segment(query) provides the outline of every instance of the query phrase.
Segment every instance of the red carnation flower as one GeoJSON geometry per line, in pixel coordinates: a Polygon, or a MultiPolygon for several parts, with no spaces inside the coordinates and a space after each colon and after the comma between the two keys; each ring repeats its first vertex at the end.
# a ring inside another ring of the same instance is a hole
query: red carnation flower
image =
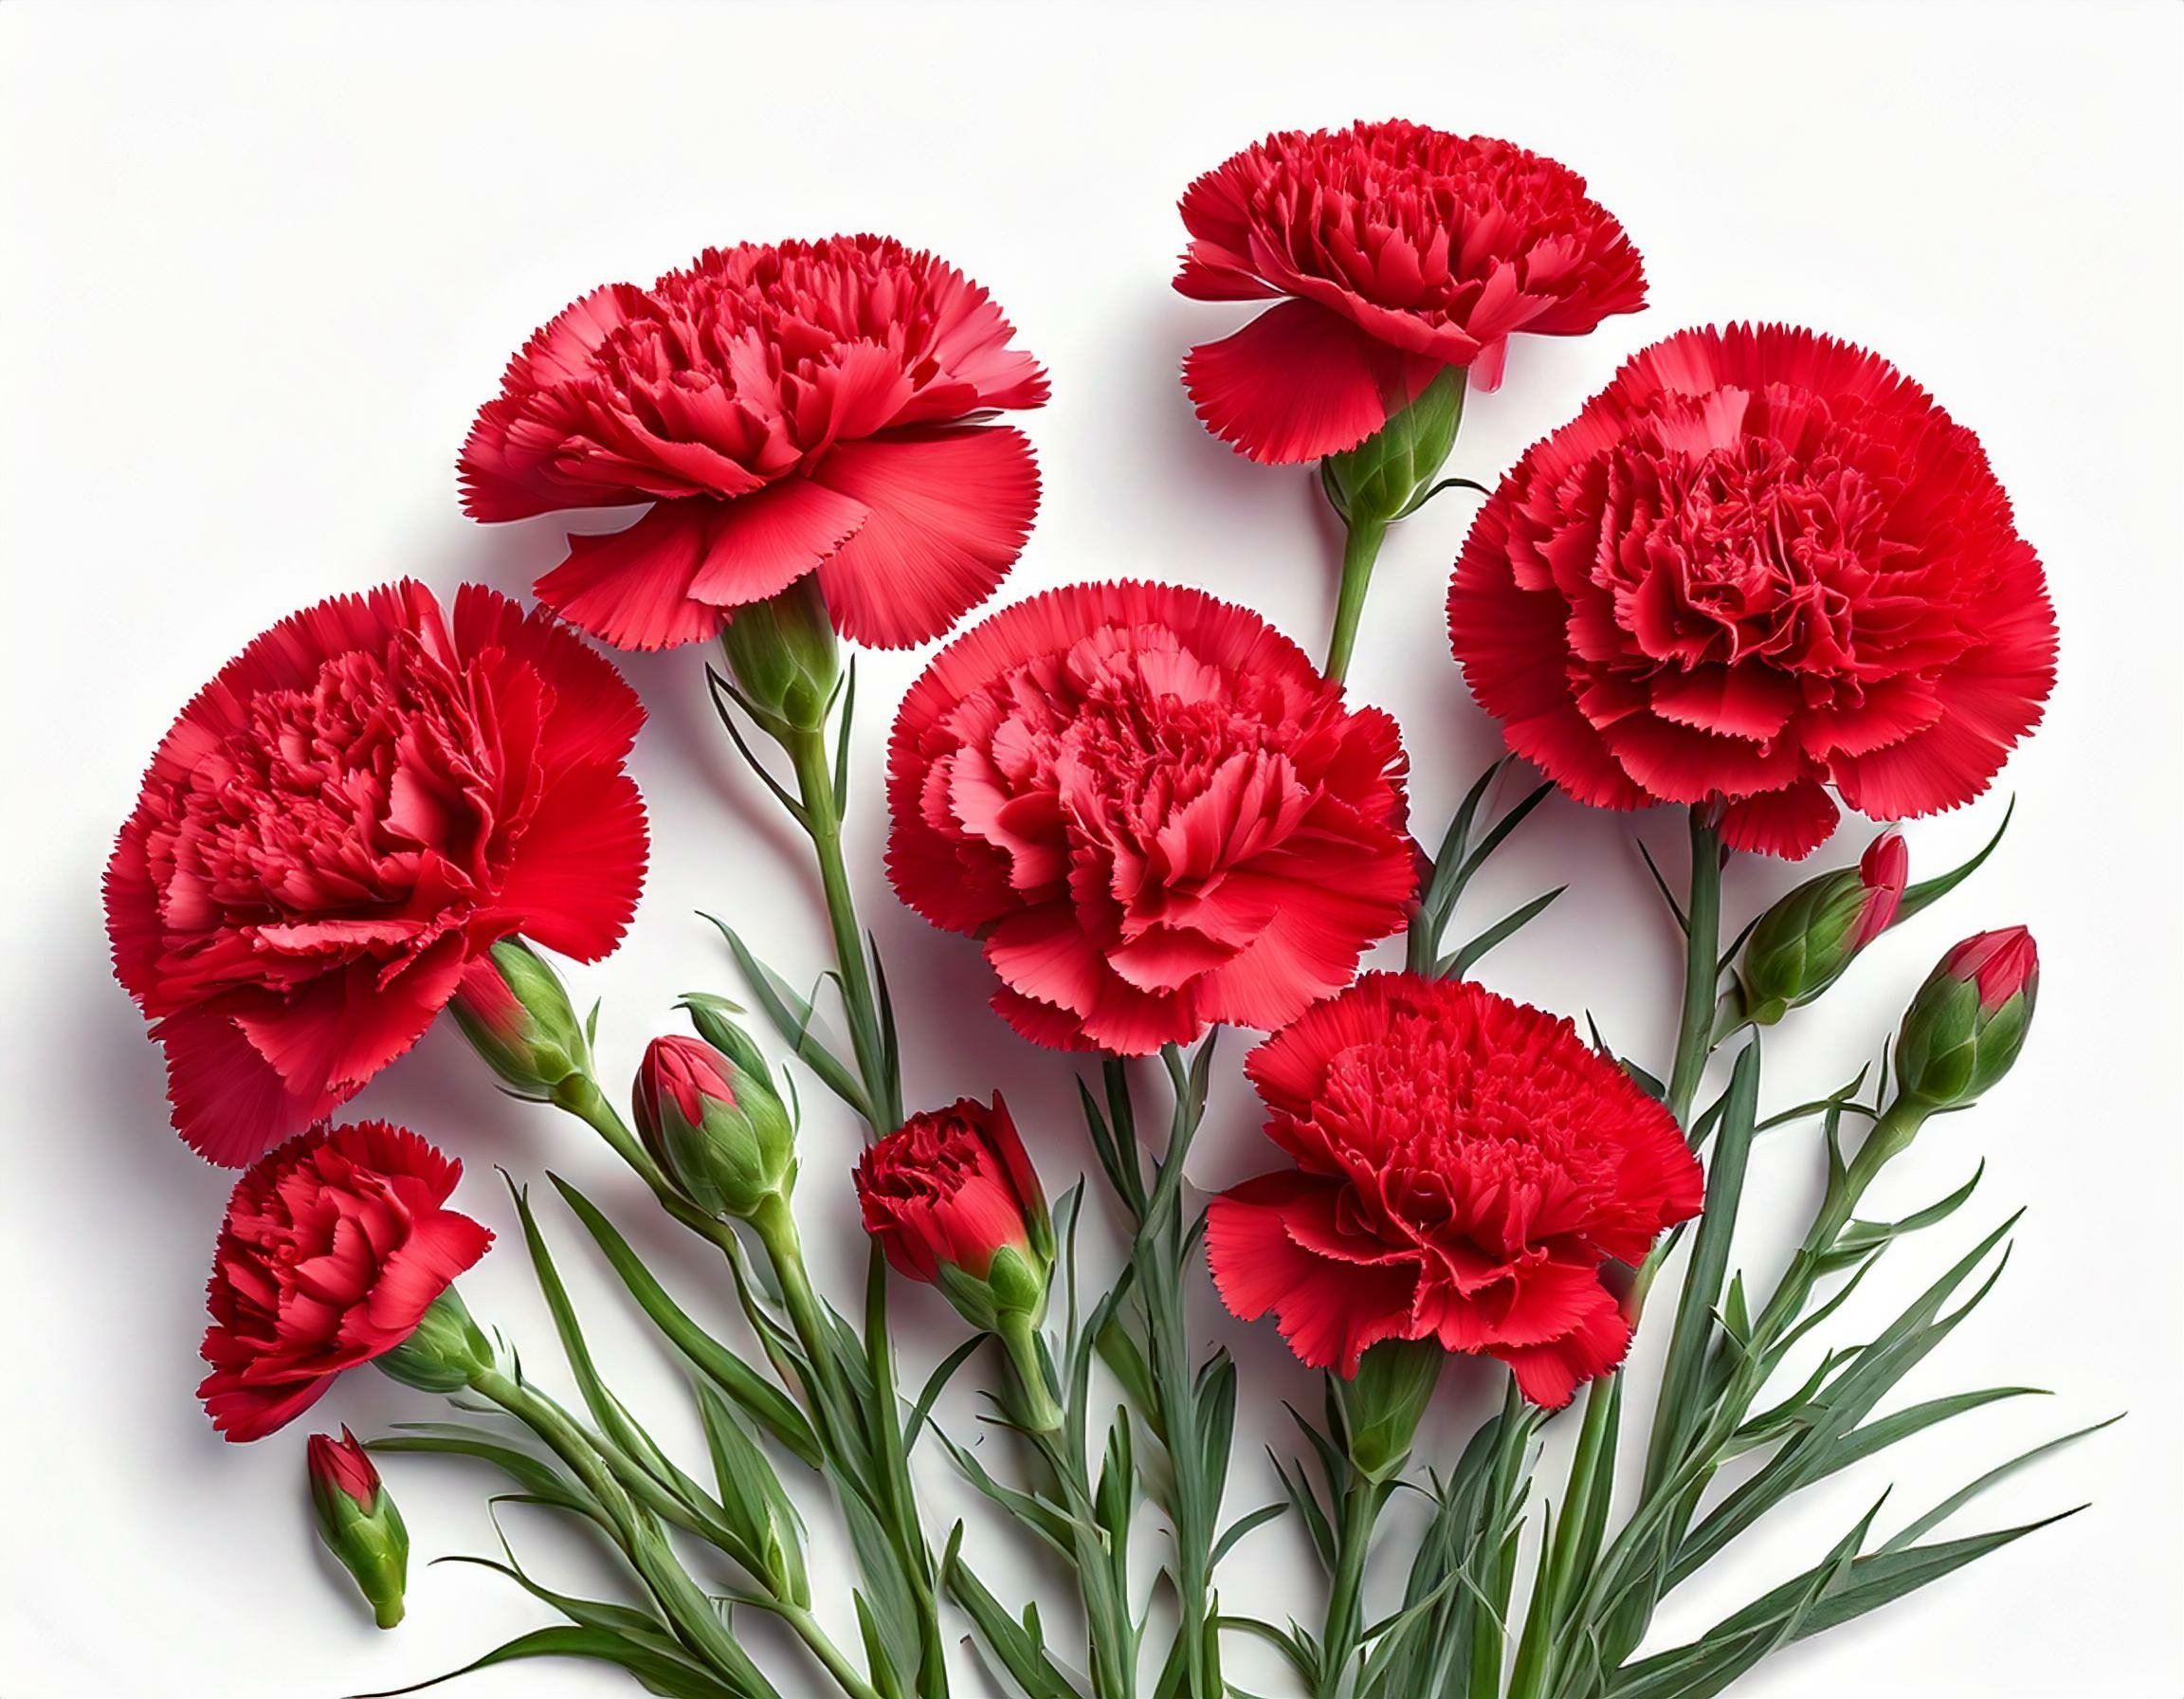
{"type": "Polygon", "coordinates": [[[1456,654],[1482,706],[1504,722],[1508,743],[1585,803],[1616,808],[1720,800],[1731,846],[1798,858],[1823,842],[1838,817],[1827,783],[1854,810],[1885,820],[1958,807],[1985,790],[2013,743],[2036,723],[2053,682],[2056,630],[2043,573],[1976,439],[1884,359],[1806,330],[1768,326],[1686,331],[1636,356],[1570,426],[1531,448],[1482,510],[1457,566],[1447,610],[1456,654]]]}
{"type": "Polygon", "coordinates": [[[1051,591],[993,615],[938,654],[904,700],[891,740],[891,878],[903,901],[937,926],[980,937],[1004,986],[993,1004],[1021,1034],[1044,1044],[1137,1054],[1192,1038],[1212,1021],[1275,1028],[1349,979],[1363,948],[1399,927],[1415,883],[1411,847],[1404,831],[1403,757],[1394,722],[1376,709],[1349,709],[1299,649],[1250,612],[1189,589],[1127,581],[1051,591]]]}
{"type": "Polygon", "coordinates": [[[901,1128],[866,1149],[852,1175],[865,1227],[898,1272],[915,1280],[940,1286],[944,1265],[976,1281],[986,1280],[999,1252],[1011,1249],[1034,1273],[1041,1300],[1052,1247],[1046,1197],[1010,1113],[997,1092],[990,1106],[967,1097],[942,1109],[916,1113],[901,1128]]]}
{"type": "Polygon", "coordinates": [[[1400,120],[1330,131],[1276,133],[1193,182],[1179,206],[1192,238],[1174,285],[1182,294],[1209,301],[1286,299],[1226,339],[1193,348],[1184,366],[1185,384],[1208,429],[1260,462],[1300,464],[1357,447],[1448,366],[1467,368],[1477,388],[1495,388],[1510,334],[1579,335],[1646,301],[1642,261],[1617,220],[1586,195],[1584,180],[1558,163],[1492,137],[1462,137],[1400,120]]]}
{"type": "Polygon", "coordinates": [[[274,1432],[312,1405],[342,1372],[385,1355],[403,1343],[455,1278],[483,1256],[493,1234],[470,1217],[445,1209],[462,1167],[407,1128],[367,1122],[304,1133],[267,1155],[238,1180],[219,1239],[207,1297],[212,1319],[201,1351],[212,1370],[197,1390],[215,1427],[232,1442],[254,1440],[274,1432]]]}
{"type": "Polygon", "coordinates": [[[1640,1262],[1661,1231],[1700,1213],[1702,1175],[1669,1112],[1578,1038],[1570,1023],[1466,983],[1374,973],[1252,1051],[1246,1069],[1271,1113],[1265,1131],[1298,1164],[1236,1185],[1210,1204],[1208,1236],[1212,1271],[1226,1304],[1245,1321],[1276,1311],[1283,1334],[1303,1362],[1355,1376],[1361,1353],[1380,1340],[1436,1340],[1448,1350],[1493,1356],[1510,1365],[1526,1398],[1549,1408],[1567,1404],[1578,1383],[1611,1370],[1627,1351],[1630,1327],[1598,1273],[1604,1261],[1640,1262]]]}
{"type": "Polygon", "coordinates": [[[617,534],[571,537],[569,557],[535,586],[540,599],[608,643],[646,650],[714,636],[737,608],[770,597],[813,571],[837,629],[861,642],[901,648],[935,637],[992,591],[1022,549],[1040,487],[1029,446],[1019,431],[966,424],[990,410],[1038,407],[1047,395],[1046,377],[1030,356],[1007,345],[1014,332],[984,290],[935,256],[874,235],[712,249],[646,288],[614,283],[586,296],[537,332],[505,371],[501,394],[482,408],[460,460],[465,511],[495,522],[574,508],[651,504],[644,518],[617,534]]]}
{"type": "Polygon", "coordinates": [[[404,582],[318,604],[263,633],[188,705],[157,751],[106,871],[106,912],[116,971],[166,1046],[174,1126],[211,1161],[237,1166],[331,1111],[420,1037],[475,957],[514,932],[583,960],[608,954],[633,912],[647,849],[642,800],[622,768],[644,711],[613,669],[565,629],[481,586],[464,586],[449,619],[424,586],[404,582]]]}

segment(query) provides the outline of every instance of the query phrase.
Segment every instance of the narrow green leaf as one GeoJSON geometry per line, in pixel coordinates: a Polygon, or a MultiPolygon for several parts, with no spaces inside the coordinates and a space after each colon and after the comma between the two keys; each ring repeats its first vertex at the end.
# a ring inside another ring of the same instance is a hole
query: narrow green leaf
{"type": "Polygon", "coordinates": [[[1435,968],[1439,977],[1463,978],[1488,952],[1514,935],[1549,907],[1568,887],[1562,885],[1525,904],[1479,934],[1435,968]]]}
{"type": "Polygon", "coordinates": [[[779,1035],[824,1084],[867,1123],[875,1119],[852,1069],[830,1050],[811,1029],[817,1016],[811,1003],[756,958],[734,929],[715,916],[701,914],[721,932],[761,1008],[779,1035]]]}
{"type": "Polygon", "coordinates": [[[2013,815],[2015,799],[2013,795],[1994,834],[1977,853],[1956,868],[1935,878],[1914,884],[1905,889],[1899,904],[1893,924],[1902,924],[1960,885],[1987,860],[2001,842],[2013,815]]]}
{"type": "Polygon", "coordinates": [[[606,1631],[579,1627],[549,1627],[516,1637],[460,1669],[409,1686],[359,1695],[355,1699],[395,1699],[499,1665],[529,1658],[556,1657],[601,1662],[618,1666],[664,1699],[750,1699],[750,1694],[722,1681],[687,1657],[657,1652],[606,1631]]]}
{"type": "Polygon", "coordinates": [[[817,1436],[800,1409],[779,1389],[693,1320],[672,1299],[604,1214],[571,1183],[551,1173],[548,1177],[592,1235],[641,1308],[661,1331],[719,1391],[804,1462],[817,1470],[824,1457],[817,1436]]]}
{"type": "Polygon", "coordinates": [[[1880,1549],[1884,1555],[1904,1549],[1994,1486],[2040,1459],[2104,1429],[2122,1418],[2120,1414],[2037,1445],[1976,1478],[1892,1536],[1880,1549]]]}

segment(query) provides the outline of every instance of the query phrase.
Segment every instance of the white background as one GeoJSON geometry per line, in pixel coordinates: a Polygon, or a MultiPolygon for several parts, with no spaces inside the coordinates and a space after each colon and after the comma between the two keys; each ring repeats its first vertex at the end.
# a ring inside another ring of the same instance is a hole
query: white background
{"type": "MultiPolygon", "coordinates": [[[[216,1441],[192,1400],[201,1282],[229,1177],[203,1166],[165,1129],[159,1058],[105,968],[97,876],[149,749],[199,682],[266,623],[309,601],[401,574],[520,590],[561,554],[555,520],[488,531],[457,512],[452,463],[472,412],[529,329],[599,281],[647,280],[708,244],[873,228],[939,249],[991,286],[1053,375],[1053,404],[1029,419],[1047,489],[1037,533],[1003,597],[1093,575],[1162,575],[1249,600],[1317,650],[1331,609],[1330,536],[1306,474],[1253,468],[1199,432],[1174,376],[1182,350],[1240,321],[1169,291],[1183,185],[1264,131],[1391,114],[1517,138],[1582,171],[1645,251],[1654,304],[1579,341],[1519,341],[1502,393],[1473,399],[1452,469],[1491,480],[1644,343],[1689,322],[1749,314],[1810,322],[1888,353],[1982,434],[2052,575],[2065,649],[2048,722],[1978,807],[1910,831],[1920,872],[1957,860],[2022,796],[2006,847],[1968,889],[1878,944],[1836,996],[1769,1045],[1768,1099],[1780,1105],[1848,1077],[1944,945],[1976,927],[2031,923],[2047,963],[2040,1016],[2024,1062],[1978,1115],[1943,1121],[1891,1175],[1882,1207],[1920,1205],[1988,1162],[1980,1197],[1946,1230],[1894,1253],[1844,1321],[1850,1338],[2009,1208],[2029,1203],[2008,1278],[1900,1396],[2026,1382],[2056,1393],[1987,1410],[1816,1491],[1670,1604],[1657,1643],[1693,1632],[1818,1555],[1895,1479],[1885,1530],[2024,1445],[2124,1409],[2130,1419],[2006,1486],[1949,1531],[2092,1507],[1883,1615],[1784,1654],[1738,1691],[2171,1699],[2182,1690],[2178,1044],[2179,221],[2179,11],[2149,7],[109,7],[27,3],[0,9],[0,488],[9,620],[5,934],[0,1689],[10,1699],[294,1699],[419,1680],[546,1618],[498,1578],[425,1560],[492,1549],[481,1474],[430,1459],[389,1470],[416,1540],[410,1622],[377,1635],[309,1537],[300,1470],[304,1429],[428,1415],[426,1398],[359,1374],[294,1431],[249,1449],[216,1441]]],[[[697,907],[730,915],[796,977],[821,961],[815,886],[709,722],[695,651],[628,662],[654,716],[636,754],[658,849],[633,939],[576,985],[605,998],[604,1064],[619,1079],[683,989],[737,987],[697,907]]],[[[1566,1013],[1591,1008],[1620,1045],[1658,1063],[1669,1042],[1673,943],[1630,848],[1634,831],[1678,866],[1681,826],[1554,803],[1483,884],[1474,925],[1568,878],[1564,903],[1488,965],[1498,987],[1566,1013]]],[[[880,875],[880,743],[916,655],[867,659],[852,834],[862,897],[898,983],[914,1102],[1004,1086],[1057,1188],[1084,1161],[1065,1063],[1016,1042],[987,1011],[977,952],[900,910],[880,875]]],[[[1358,690],[1402,716],[1429,827],[1496,745],[1446,654],[1439,607],[1470,507],[1448,496],[1392,543],[1365,622],[1358,690]]],[[[514,1223],[494,1169],[566,1171],[640,1222],[634,1188],[577,1126],[496,1097],[449,1030],[438,1030],[354,1105],[412,1122],[468,1160],[464,1205],[507,1235],[514,1223]]],[[[672,1377],[553,1208],[546,1211],[610,1373],[675,1441],[692,1437],[672,1377]]],[[[1262,1441],[1289,1444],[1277,1399],[1317,1395],[1271,1333],[1215,1317],[1247,1379],[1234,1507],[1270,1496],[1262,1441]]],[[[846,1182],[853,1129],[815,1105],[799,1205],[829,1289],[847,1295],[862,1251],[846,1182]]],[[[1777,1134],[1757,1163],[1742,1254],[1770,1270],[1814,1199],[1811,1128],[1777,1134]]],[[[1227,1603],[1277,1616],[1318,1598],[1298,1536],[1259,1533],[1225,1570],[1227,1603]]],[[[1216,1186],[1265,1163],[1231,1041],[1196,1178],[1216,1186]]],[[[999,1591],[1059,1593],[930,1456],[921,1459],[937,1520],[965,1510],[999,1591]]],[[[464,1283],[475,1310],[551,1355],[521,1252],[504,1248],[464,1283]]],[[[635,1691],[592,1667],[529,1665],[472,1681],[479,1695],[635,1691]]],[[[922,1292],[898,1305],[913,1376],[958,1337],[953,1318],[922,1292]]],[[[1489,1377],[1448,1376],[1427,1451],[1447,1463],[1489,1377]]],[[[717,1314],[708,1265],[668,1231],[647,1237],[669,1279],[717,1314]]],[[[1733,923],[1793,875],[1740,863],[1730,876],[1733,923]]],[[[514,1529],[555,1580],[584,1573],[534,1515],[514,1529]]],[[[784,1692],[814,1691],[807,1665],[781,1659],[784,1692]]],[[[1281,1678],[1239,1649],[1247,1686],[1281,1678]]]]}

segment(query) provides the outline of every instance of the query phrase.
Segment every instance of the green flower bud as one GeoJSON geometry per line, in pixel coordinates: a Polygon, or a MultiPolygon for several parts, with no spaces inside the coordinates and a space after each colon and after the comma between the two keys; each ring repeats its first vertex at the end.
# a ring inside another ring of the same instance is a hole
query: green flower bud
{"type": "Polygon", "coordinates": [[[1331,1381],[1349,1459],[1363,1476],[1374,1482],[1389,1480],[1402,1469],[1447,1354],[1437,1341],[1385,1340],[1365,1349],[1355,1378],[1331,1381]]]}
{"type": "Polygon", "coordinates": [[[589,1069],[590,1057],[584,1031],[555,971],[526,941],[513,935],[495,942],[485,956],[473,958],[465,967],[449,1008],[465,1037],[511,1092],[533,1101],[552,1102],[557,1085],[589,1069]]]}
{"type": "Polygon", "coordinates": [[[493,1365],[492,1348],[452,1285],[435,1299],[407,1340],[375,1359],[376,1367],[399,1382],[421,1391],[444,1394],[462,1390],[493,1365]]]}
{"type": "Polygon", "coordinates": [[[1790,1009],[1813,1001],[1836,980],[1858,954],[1894,922],[1909,872],[1907,852],[1902,836],[1891,831],[1872,841],[1856,868],[1838,869],[1803,883],[1776,902],[1760,919],[1747,941],[1738,971],[1747,1014],[1756,1025],[1773,1025],[1790,1009]]]}
{"type": "Polygon", "coordinates": [[[710,1215],[750,1218],[769,1197],[788,1196],[795,1178],[794,1129],[754,1045],[729,1023],[716,1020],[733,1032],[741,1055],[729,1054],[700,1039],[672,1035],[653,1040],[638,1071],[633,1091],[633,1111],[645,1146],[686,1197],[710,1215]]]}
{"type": "Polygon", "coordinates": [[[1970,1105],[2007,1074],[2022,1048],[2035,1005],[2039,976],[2036,945],[2028,929],[2018,926],[1974,936],[1952,949],[1923,984],[1904,1015],[1894,1050],[1900,1103],[1926,1113],[1970,1105]]]}
{"type": "Polygon", "coordinates": [[[381,1629],[392,1629],[403,1618],[409,1541],[406,1527],[372,1460],[345,1425],[339,1439],[318,1433],[308,1438],[306,1461],[316,1522],[321,1542],[353,1576],[381,1629]]]}
{"type": "Polygon", "coordinates": [[[837,639],[814,573],[807,574],[769,599],[737,608],[720,635],[721,647],[739,693],[770,734],[778,737],[787,730],[813,731],[822,727],[842,674],[837,639]]]}

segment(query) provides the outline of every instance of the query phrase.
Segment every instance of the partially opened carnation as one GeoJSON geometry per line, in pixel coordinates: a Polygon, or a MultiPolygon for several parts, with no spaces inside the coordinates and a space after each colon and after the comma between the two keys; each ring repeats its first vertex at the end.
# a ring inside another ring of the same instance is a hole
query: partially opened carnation
{"type": "Polygon", "coordinates": [[[1509,1364],[1525,1398],[1549,1408],[1568,1404],[1577,1384],[1613,1369],[1627,1351],[1630,1327],[1599,1275],[1605,1261],[1640,1262],[1660,1232],[1699,1213],[1702,1172],[1669,1112],[1578,1038],[1570,1023],[1466,983],[1374,973],[1308,1014],[1250,1053],[1246,1069],[1270,1111],[1265,1131],[1298,1164],[1235,1186],[1210,1204],[1208,1239],[1213,1276],[1229,1309],[1248,1321],[1272,1311],[1302,1361],[1355,1376],[1362,1352],[1380,1340],[1436,1340],[1447,1350],[1488,1355],[1509,1364]]]}
{"type": "Polygon", "coordinates": [[[320,603],[263,633],[190,703],[158,749],[106,870],[106,908],[115,969],[166,1049],[174,1125],[209,1160],[237,1166],[329,1113],[420,1037],[475,959],[514,933],[584,960],[610,952],[634,910],[647,847],[642,800],[623,767],[644,710],[614,670],[562,626],[478,585],[462,588],[450,618],[425,586],[408,581],[320,603]]]}
{"type": "Polygon", "coordinates": [[[1579,800],[1600,806],[1720,803],[1731,846],[1797,858],[1823,842],[1838,816],[1828,784],[1852,808],[1881,820],[1925,814],[1964,804],[1985,790],[2013,744],[2037,722],[2053,683],[2056,628],[2043,572],[1976,438],[1880,356],[1803,329],[1743,326],[1684,332],[1636,356],[1572,424],[1532,448],[1481,511],[1457,566],[1447,610],[1455,652],[1482,706],[1503,722],[1508,743],[1579,800]]]}
{"type": "Polygon", "coordinates": [[[935,637],[993,590],[1021,549],[1035,511],[1039,478],[1022,433],[970,422],[992,410],[1038,407],[1047,383],[986,292],[936,256],[875,235],[711,249],[646,288],[615,283],[592,292],[540,329],[508,365],[500,395],[482,408],[461,457],[464,510],[488,522],[575,508],[651,504],[633,526],[606,535],[571,537],[569,558],[536,585],[539,599],[612,645],[649,649],[714,636],[737,608],[768,598],[813,572],[838,630],[864,643],[899,648],[935,637]]]}
{"type": "Polygon", "coordinates": [[[294,1418],[322,1396],[339,1374],[401,1347],[459,1274],[482,1258],[493,1235],[474,1219],[445,1208],[462,1167],[407,1128],[367,1122],[304,1134],[268,1154],[237,1181],[219,1238],[207,1298],[212,1319],[202,1352],[211,1370],[197,1391],[217,1430],[238,1443],[264,1436],[294,1418]]]}
{"type": "Polygon", "coordinates": [[[1250,612],[1185,588],[1128,582],[1069,586],[1003,610],[939,653],[904,700],[891,740],[891,877],[903,901],[937,925],[980,937],[1003,985],[994,1005],[1023,1035],[1048,1045],[1138,1054],[1193,1038],[1211,1021],[1274,1028],[1349,980],[1364,947],[1400,927],[1416,875],[1404,824],[1403,758],[1394,722],[1376,709],[1349,709],[1299,649],[1250,612]]]}
{"type": "Polygon", "coordinates": [[[1461,137],[1398,120],[1328,131],[1278,133],[1238,154],[1191,185],[1179,209],[1192,237],[1174,287],[1196,300],[1251,301],[1285,298],[1231,337],[1192,350],[1184,381],[1206,427],[1256,461],[1299,464],[1356,448],[1447,367],[1465,368],[1482,390],[1497,385],[1508,337],[1514,334],[1575,335],[1645,304],[1642,261],[1617,220],[1585,194],[1584,179],[1556,162],[1496,138],[1461,137]]]}

